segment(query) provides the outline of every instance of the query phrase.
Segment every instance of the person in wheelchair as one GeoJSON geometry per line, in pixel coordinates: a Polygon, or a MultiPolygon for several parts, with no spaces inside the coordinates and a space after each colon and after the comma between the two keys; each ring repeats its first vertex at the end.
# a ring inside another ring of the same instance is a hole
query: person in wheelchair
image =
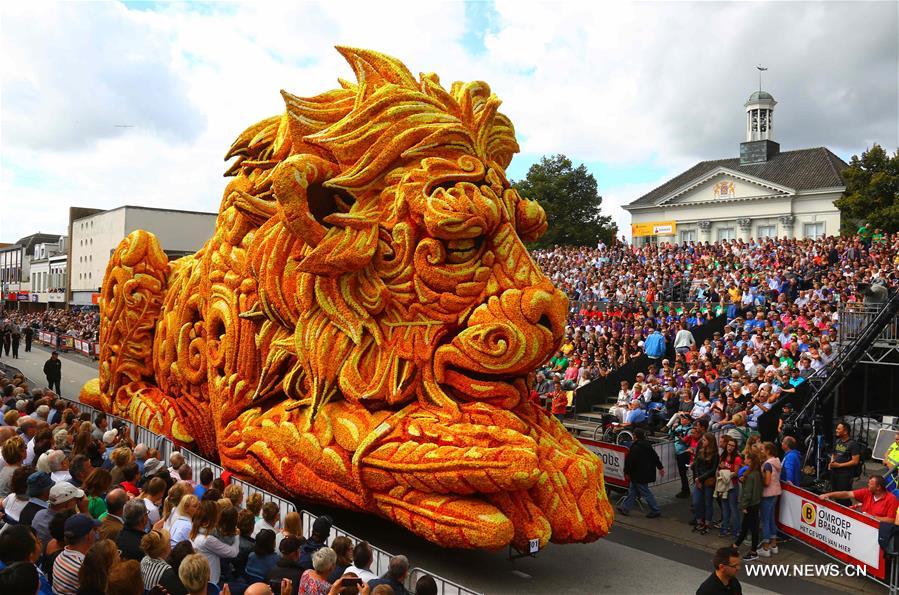
{"type": "Polygon", "coordinates": [[[648,424],[649,419],[649,415],[646,409],[642,408],[639,400],[633,400],[628,405],[628,411],[623,422],[617,425],[619,430],[626,429],[633,429],[637,427],[645,428],[648,424]]]}

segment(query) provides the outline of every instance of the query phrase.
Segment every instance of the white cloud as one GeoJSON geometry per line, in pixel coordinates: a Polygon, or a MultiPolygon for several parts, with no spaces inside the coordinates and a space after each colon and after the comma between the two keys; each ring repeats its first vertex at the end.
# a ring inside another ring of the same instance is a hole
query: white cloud
{"type": "MultiPolygon", "coordinates": [[[[159,11],[132,11],[119,4],[81,3],[2,5],[0,108],[0,239],[11,240],[34,231],[64,231],[68,205],[103,207],[133,204],[216,211],[224,185],[222,156],[235,136],[249,124],[283,110],[278,89],[311,96],[352,75],[332,45],[345,44],[381,50],[404,60],[413,72],[436,71],[443,81],[483,79],[500,95],[528,156],[563,152],[575,160],[629,166],[650,161],[674,171],[700,159],[735,155],[743,133],[743,101],[757,84],[753,65],[761,61],[770,67],[765,86],[778,98],[776,135],[785,149],[824,145],[847,155],[875,142],[897,145],[897,9],[894,3],[542,3],[501,0],[484,39],[486,52],[471,53],[464,45],[466,21],[463,2],[263,3],[216,5],[202,11],[183,3],[165,4],[159,11]]],[[[610,183],[599,177],[605,208],[625,230],[629,215],[617,208],[657,184],[610,183]]]]}

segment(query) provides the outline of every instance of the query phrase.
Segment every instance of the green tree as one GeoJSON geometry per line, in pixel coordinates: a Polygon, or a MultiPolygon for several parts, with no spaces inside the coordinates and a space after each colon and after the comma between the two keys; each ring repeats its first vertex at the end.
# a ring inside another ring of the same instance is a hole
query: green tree
{"type": "Polygon", "coordinates": [[[541,158],[540,162],[531,166],[524,180],[517,181],[512,184],[522,197],[537,200],[547,213],[548,230],[533,247],[543,247],[555,245],[583,245],[594,246],[601,240],[608,244],[615,240],[617,229],[610,216],[602,216],[600,209],[602,198],[598,193],[598,183],[583,164],[575,168],[568,157],[560,154],[541,158]]]}
{"type": "Polygon", "coordinates": [[[848,167],[841,172],[847,184],[845,194],[834,203],[841,211],[842,217],[853,221],[853,223],[845,222],[852,228],[844,227],[844,232],[855,233],[854,221],[865,221],[872,232],[876,227],[888,232],[899,232],[899,149],[891,157],[878,143],[869,149],[858,156],[853,156],[848,167]]]}

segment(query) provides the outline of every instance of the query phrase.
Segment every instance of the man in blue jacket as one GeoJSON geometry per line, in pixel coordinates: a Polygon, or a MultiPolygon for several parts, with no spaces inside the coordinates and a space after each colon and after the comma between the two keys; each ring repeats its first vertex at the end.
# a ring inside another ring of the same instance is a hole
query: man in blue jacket
{"type": "Polygon", "coordinates": [[[666,348],[664,336],[657,329],[652,328],[651,332],[644,342],[644,351],[648,358],[654,360],[658,360],[664,357],[666,348]]]}
{"type": "Polygon", "coordinates": [[[795,449],[797,444],[795,438],[791,436],[785,436],[782,441],[782,447],[785,454],[782,460],[782,469],[780,478],[782,482],[788,482],[795,486],[799,487],[801,483],[801,457],[799,451],[795,449]]]}

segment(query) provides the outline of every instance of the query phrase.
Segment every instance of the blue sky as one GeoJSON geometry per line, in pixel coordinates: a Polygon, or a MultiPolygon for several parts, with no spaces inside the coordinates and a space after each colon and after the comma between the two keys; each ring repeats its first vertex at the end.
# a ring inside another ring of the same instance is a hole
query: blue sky
{"type": "Polygon", "coordinates": [[[125,204],[216,211],[224,188],[222,156],[236,135],[251,123],[283,111],[280,88],[302,96],[321,93],[352,73],[332,47],[341,44],[377,49],[402,59],[413,72],[437,72],[446,88],[455,80],[487,80],[515,125],[521,149],[507,173],[517,180],[543,155],[564,153],[577,164],[584,163],[597,178],[605,210],[624,229],[630,218],[620,207],[700,160],[736,156],[743,133],[743,101],[758,86],[755,63],[769,66],[764,85],[777,99],[775,137],[785,150],[825,145],[845,159],[878,142],[892,149],[897,146],[897,4],[878,2],[636,2],[422,2],[409,1],[250,3],[117,2],[4,4],[0,8],[0,94],[0,242],[38,231],[64,232],[69,205],[111,208],[125,204]]]}

